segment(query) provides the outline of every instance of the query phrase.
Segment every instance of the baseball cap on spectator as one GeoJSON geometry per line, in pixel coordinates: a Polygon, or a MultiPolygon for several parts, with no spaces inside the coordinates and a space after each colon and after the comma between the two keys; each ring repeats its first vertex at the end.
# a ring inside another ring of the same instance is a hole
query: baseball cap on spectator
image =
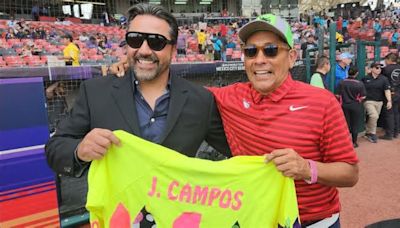
{"type": "Polygon", "coordinates": [[[120,23],[123,25],[127,23],[127,18],[124,16],[123,15],[120,19],[120,23]]]}
{"type": "Polygon", "coordinates": [[[384,65],[379,62],[373,62],[370,66],[371,68],[378,67],[384,67],[382,66],[384,65]]]}
{"type": "Polygon", "coordinates": [[[265,14],[259,16],[254,20],[247,23],[240,29],[238,33],[240,40],[245,44],[247,40],[253,33],[261,31],[268,31],[272,32],[277,35],[281,38],[288,44],[291,49],[294,45],[293,36],[290,25],[286,21],[280,17],[272,14],[265,14]]]}
{"type": "Polygon", "coordinates": [[[339,61],[340,60],[347,59],[351,59],[355,56],[354,55],[348,52],[344,52],[342,53],[338,56],[339,61]]]}

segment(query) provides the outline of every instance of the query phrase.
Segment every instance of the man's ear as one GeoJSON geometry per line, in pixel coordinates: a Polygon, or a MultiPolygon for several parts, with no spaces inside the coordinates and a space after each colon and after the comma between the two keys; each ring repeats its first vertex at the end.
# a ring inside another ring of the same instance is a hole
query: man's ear
{"type": "Polygon", "coordinates": [[[295,49],[291,49],[289,52],[289,62],[290,66],[289,64],[290,69],[293,68],[294,65],[297,59],[298,55],[296,50],[295,49]]]}
{"type": "Polygon", "coordinates": [[[177,46],[176,45],[172,45],[172,50],[171,59],[175,59],[177,54],[177,46]]]}

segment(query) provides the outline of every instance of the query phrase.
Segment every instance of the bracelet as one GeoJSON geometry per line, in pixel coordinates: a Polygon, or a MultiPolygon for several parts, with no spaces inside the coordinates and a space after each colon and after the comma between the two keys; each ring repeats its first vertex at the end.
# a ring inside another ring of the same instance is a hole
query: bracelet
{"type": "Polygon", "coordinates": [[[318,171],[316,166],[316,162],[312,160],[308,159],[307,160],[308,162],[310,167],[311,175],[311,180],[304,180],[305,182],[309,184],[313,184],[317,183],[318,175],[318,171]]]}

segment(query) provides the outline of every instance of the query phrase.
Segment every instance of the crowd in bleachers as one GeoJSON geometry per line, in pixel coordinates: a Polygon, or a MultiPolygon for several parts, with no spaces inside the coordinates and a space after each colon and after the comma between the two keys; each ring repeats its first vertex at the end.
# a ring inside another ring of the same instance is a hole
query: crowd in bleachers
{"type": "Polygon", "coordinates": [[[109,27],[91,24],[81,24],[67,23],[26,21],[23,19],[15,21],[13,20],[4,20],[0,21],[0,32],[1,36],[0,43],[0,66],[39,66],[46,65],[48,56],[63,56],[62,52],[65,47],[61,40],[62,36],[66,34],[71,34],[74,38],[74,43],[80,48],[80,60],[81,64],[109,64],[116,61],[118,57],[125,54],[125,49],[120,47],[120,43],[124,38],[125,30],[119,27],[109,27]]]}
{"type": "MultiPolygon", "coordinates": [[[[80,49],[80,59],[81,65],[88,65],[109,64],[116,61],[125,54],[124,40],[125,30],[122,26],[104,26],[92,24],[78,24],[67,21],[63,22],[49,22],[17,20],[11,19],[9,20],[0,20],[0,66],[41,66],[47,64],[48,56],[62,56],[62,52],[65,46],[61,41],[61,37],[66,34],[72,35],[74,42],[80,49]]],[[[300,58],[305,58],[305,49],[317,46],[317,40],[321,32],[328,42],[328,28],[330,23],[337,22],[337,43],[344,43],[353,42],[357,39],[367,40],[371,41],[377,39],[377,33],[382,41],[387,41],[388,45],[381,48],[381,57],[390,52],[397,52],[397,41],[399,37],[399,11],[390,9],[379,14],[373,14],[369,11],[363,12],[359,17],[346,19],[340,17],[336,18],[314,15],[296,21],[292,21],[292,25],[296,49],[298,49],[300,58]]],[[[243,22],[234,20],[229,23],[222,23],[215,25],[203,23],[188,25],[180,27],[177,47],[178,52],[173,61],[179,63],[213,61],[241,61],[242,57],[237,32],[243,22]]],[[[368,47],[368,58],[373,58],[373,47],[368,47]]]]}

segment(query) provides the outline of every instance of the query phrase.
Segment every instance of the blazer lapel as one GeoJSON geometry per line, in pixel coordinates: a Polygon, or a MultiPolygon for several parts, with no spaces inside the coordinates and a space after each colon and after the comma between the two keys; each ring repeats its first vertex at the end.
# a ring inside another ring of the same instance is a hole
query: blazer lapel
{"type": "Polygon", "coordinates": [[[134,99],[133,81],[132,77],[133,71],[129,70],[124,78],[116,78],[113,82],[113,86],[112,95],[116,103],[121,114],[131,130],[135,135],[141,135],[140,129],[138,124],[138,120],[135,102],[134,99]]]}
{"type": "Polygon", "coordinates": [[[188,96],[187,92],[187,88],[183,87],[182,83],[178,82],[183,79],[176,78],[177,76],[171,76],[170,101],[168,111],[166,127],[164,132],[161,138],[161,142],[163,142],[169,134],[175,125],[179,117],[184,106],[188,96]]]}

